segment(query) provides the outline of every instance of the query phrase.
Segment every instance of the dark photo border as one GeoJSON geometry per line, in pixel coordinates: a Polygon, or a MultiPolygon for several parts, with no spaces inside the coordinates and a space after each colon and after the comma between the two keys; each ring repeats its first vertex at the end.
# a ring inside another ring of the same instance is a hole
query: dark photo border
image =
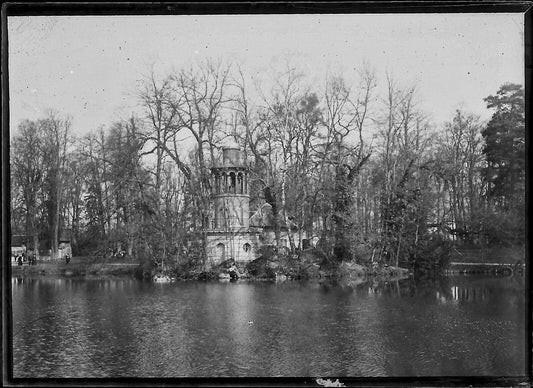
{"type": "MultiPolygon", "coordinates": [[[[526,149],[530,148],[528,130],[531,126],[531,80],[532,58],[531,41],[533,1],[436,1],[432,2],[408,1],[374,2],[370,1],[350,2],[313,2],[293,1],[288,2],[183,2],[159,3],[139,2],[49,3],[32,3],[12,2],[3,4],[1,17],[2,23],[1,37],[2,45],[2,141],[1,145],[2,171],[2,345],[2,376],[4,386],[127,386],[132,385],[145,387],[160,386],[319,386],[315,377],[295,378],[136,378],[37,379],[13,377],[13,330],[11,296],[10,232],[10,195],[9,98],[8,49],[9,39],[6,19],[11,16],[52,15],[62,16],[75,15],[137,15],[220,14],[290,14],[385,13],[523,13],[525,22],[525,77],[526,105],[526,149]]],[[[530,287],[531,267],[526,259],[527,320],[526,325],[527,375],[511,377],[489,376],[484,377],[462,376],[423,377],[419,376],[375,378],[367,377],[338,377],[341,382],[347,386],[391,387],[396,386],[476,386],[480,387],[531,386],[532,358],[531,291],[530,287]]],[[[526,168],[526,202],[529,192],[529,162],[526,168]]],[[[526,254],[529,258],[528,239],[526,238],[526,254]]]]}

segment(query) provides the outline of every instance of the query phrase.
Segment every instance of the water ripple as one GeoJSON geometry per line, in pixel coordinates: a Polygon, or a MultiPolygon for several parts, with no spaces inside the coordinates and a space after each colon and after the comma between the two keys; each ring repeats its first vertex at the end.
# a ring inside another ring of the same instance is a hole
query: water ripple
{"type": "Polygon", "coordinates": [[[392,294],[374,287],[372,294],[363,286],[352,288],[296,283],[174,283],[167,287],[127,280],[86,281],[71,279],[67,281],[41,280],[13,283],[14,373],[16,377],[125,377],[310,376],[373,376],[520,375],[525,373],[525,301],[523,288],[514,289],[493,281],[474,284],[475,292],[460,291],[464,284],[448,284],[443,287],[456,287],[452,293],[429,287],[407,292],[399,285],[392,294]]]}

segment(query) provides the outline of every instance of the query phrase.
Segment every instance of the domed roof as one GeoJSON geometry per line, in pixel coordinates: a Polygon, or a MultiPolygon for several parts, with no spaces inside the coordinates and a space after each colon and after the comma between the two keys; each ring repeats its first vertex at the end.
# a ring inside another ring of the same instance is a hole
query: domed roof
{"type": "Polygon", "coordinates": [[[222,149],[235,149],[240,150],[240,145],[238,144],[233,140],[228,140],[222,145],[222,149]]]}

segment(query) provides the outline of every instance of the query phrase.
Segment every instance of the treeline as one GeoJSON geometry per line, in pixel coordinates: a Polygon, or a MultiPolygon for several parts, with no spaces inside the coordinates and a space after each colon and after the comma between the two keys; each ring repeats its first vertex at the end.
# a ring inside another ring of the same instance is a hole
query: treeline
{"type": "MultiPolygon", "coordinates": [[[[473,114],[459,110],[443,128],[435,128],[418,108],[416,88],[400,88],[390,75],[384,79],[385,92],[378,95],[377,76],[364,66],[353,81],[341,75],[326,75],[323,85],[314,85],[292,67],[273,76],[266,91],[256,79],[252,86],[240,67],[207,61],[191,68],[183,69],[164,78],[147,77],[138,92],[142,114],[121,120],[82,137],[76,137],[70,119],[53,112],[40,120],[22,122],[12,138],[11,157],[12,232],[52,241],[52,256],[57,255],[57,235],[63,226],[72,230],[74,254],[93,254],[117,248],[139,258],[163,258],[201,264],[205,257],[205,232],[213,215],[210,199],[211,181],[210,166],[218,159],[222,143],[230,139],[242,145],[251,169],[251,210],[266,202],[272,204],[279,244],[281,225],[295,225],[302,237],[318,239],[317,248],[332,261],[353,260],[416,266],[435,247],[450,243],[479,245],[520,244],[525,241],[525,159],[524,92],[520,85],[506,84],[484,101],[494,114],[487,124],[473,114]]],[[[301,247],[291,236],[289,243],[293,252],[301,247]]]]}

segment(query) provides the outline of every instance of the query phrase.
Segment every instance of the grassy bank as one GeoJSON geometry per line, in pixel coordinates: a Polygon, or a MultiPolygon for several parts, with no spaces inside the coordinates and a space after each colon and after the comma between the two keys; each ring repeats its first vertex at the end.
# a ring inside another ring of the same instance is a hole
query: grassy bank
{"type": "Polygon", "coordinates": [[[122,261],[112,261],[90,257],[74,257],[68,264],[63,261],[38,261],[36,265],[26,265],[20,266],[13,264],[11,268],[12,276],[19,277],[29,276],[36,277],[42,276],[77,277],[133,277],[135,270],[138,266],[136,262],[122,261]]]}
{"type": "MultiPolygon", "coordinates": [[[[245,265],[236,263],[240,278],[245,278],[253,280],[274,280],[282,278],[298,280],[306,280],[322,278],[360,278],[368,276],[389,277],[399,275],[394,267],[369,268],[353,263],[338,263],[334,265],[313,251],[301,252],[298,258],[274,255],[268,258],[263,257],[245,265]]],[[[20,266],[13,264],[11,268],[13,276],[18,277],[30,276],[85,277],[101,278],[110,277],[128,277],[148,280],[152,278],[155,268],[147,261],[142,267],[137,260],[116,259],[112,260],[88,256],[74,257],[68,265],[63,261],[38,261],[36,265],[26,265],[20,266]]],[[[506,247],[490,248],[458,247],[453,249],[451,262],[486,263],[504,263],[513,264],[520,260],[524,263],[525,255],[525,247],[506,247]]],[[[188,265],[178,266],[170,270],[170,275],[180,280],[212,280],[219,279],[220,275],[229,273],[228,269],[234,264],[228,264],[214,267],[207,271],[203,266],[197,267],[188,265]]],[[[403,276],[405,271],[401,270],[403,276]]]]}

